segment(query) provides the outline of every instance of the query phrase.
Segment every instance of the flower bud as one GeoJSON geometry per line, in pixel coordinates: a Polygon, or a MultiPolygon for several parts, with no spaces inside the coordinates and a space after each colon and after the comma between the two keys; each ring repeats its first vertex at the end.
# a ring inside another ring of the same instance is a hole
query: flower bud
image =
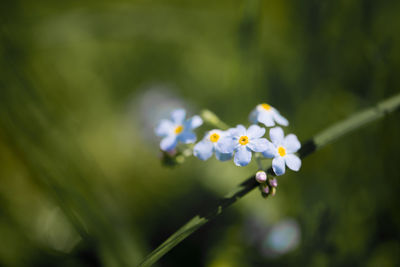
{"type": "Polygon", "coordinates": [[[208,110],[203,110],[201,113],[201,117],[202,117],[204,121],[209,122],[211,124],[217,125],[220,121],[220,119],[212,112],[208,110]]]}
{"type": "Polygon", "coordinates": [[[172,157],[176,155],[177,154],[177,150],[175,148],[173,149],[172,149],[168,151],[166,151],[167,154],[172,157]]]}
{"type": "Polygon", "coordinates": [[[256,178],[257,182],[262,183],[266,182],[267,178],[267,174],[263,171],[258,171],[255,176],[255,180],[256,178]]]}
{"type": "Polygon", "coordinates": [[[263,184],[262,186],[261,184],[261,189],[262,193],[267,194],[268,195],[270,191],[270,189],[268,185],[267,184],[263,184]]]}
{"type": "Polygon", "coordinates": [[[271,195],[274,196],[275,196],[276,192],[276,188],[274,187],[272,187],[271,191],[271,195]]]}
{"type": "Polygon", "coordinates": [[[278,185],[277,179],[275,178],[271,179],[269,179],[269,183],[271,187],[276,188],[278,185]]]}

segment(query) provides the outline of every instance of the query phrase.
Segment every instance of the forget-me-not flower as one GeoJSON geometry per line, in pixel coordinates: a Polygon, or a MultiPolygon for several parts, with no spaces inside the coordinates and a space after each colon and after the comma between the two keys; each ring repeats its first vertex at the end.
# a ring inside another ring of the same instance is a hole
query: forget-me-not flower
{"type": "Polygon", "coordinates": [[[289,123],[287,119],[282,116],[275,108],[265,103],[256,106],[256,107],[251,113],[249,117],[250,121],[253,123],[261,123],[268,127],[276,126],[275,125],[275,123],[285,126],[288,126],[289,123]]]}
{"type": "Polygon", "coordinates": [[[189,119],[185,120],[186,115],[186,111],[183,109],[175,109],[171,114],[171,120],[162,120],[158,125],[155,130],[156,135],[164,138],[161,141],[160,146],[161,150],[166,151],[170,151],[176,147],[178,141],[187,144],[196,142],[196,135],[192,130],[200,126],[203,122],[201,118],[196,115],[189,119]]]}
{"type": "Polygon", "coordinates": [[[243,125],[239,125],[235,128],[229,129],[230,135],[219,142],[218,146],[221,152],[228,153],[235,152],[234,161],[235,165],[240,166],[245,166],[249,164],[251,160],[252,156],[252,151],[257,152],[261,152],[265,151],[268,147],[269,141],[265,138],[261,138],[265,133],[265,128],[262,128],[257,125],[251,125],[247,130],[243,125]]]}
{"type": "Polygon", "coordinates": [[[215,129],[206,133],[202,141],[201,141],[195,145],[193,153],[194,155],[195,156],[202,160],[206,160],[210,158],[215,151],[215,155],[218,160],[223,161],[229,160],[233,157],[233,152],[229,153],[225,153],[221,152],[218,146],[219,141],[224,140],[222,139],[230,135],[229,132],[215,129]]]}
{"type": "Polygon", "coordinates": [[[262,153],[265,157],[270,158],[274,158],[272,162],[272,166],[274,171],[277,176],[285,174],[285,165],[287,165],[289,169],[296,171],[300,169],[301,165],[301,161],[299,157],[294,154],[300,149],[301,145],[298,139],[295,134],[290,134],[285,137],[282,128],[278,127],[270,129],[270,136],[272,143],[268,143],[268,148],[262,153]]]}

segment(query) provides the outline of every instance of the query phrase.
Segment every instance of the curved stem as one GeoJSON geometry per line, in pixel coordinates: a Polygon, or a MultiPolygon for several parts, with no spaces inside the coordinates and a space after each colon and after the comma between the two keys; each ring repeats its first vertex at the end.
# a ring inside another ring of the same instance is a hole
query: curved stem
{"type": "MultiPolygon", "coordinates": [[[[298,153],[301,158],[305,157],[335,140],[371,122],[381,118],[400,108],[400,94],[381,102],[374,106],[351,116],[343,121],[337,123],[316,135],[315,137],[303,143],[301,148],[298,153]]],[[[151,266],[170,250],[198,229],[209,221],[221,214],[223,210],[231,205],[258,186],[254,174],[242,183],[229,194],[220,200],[219,204],[212,208],[208,214],[199,214],[194,217],[173,234],[157,248],[148,255],[139,266],[151,266]]],[[[269,165],[266,170],[270,174],[274,175],[272,168],[269,165]]]]}

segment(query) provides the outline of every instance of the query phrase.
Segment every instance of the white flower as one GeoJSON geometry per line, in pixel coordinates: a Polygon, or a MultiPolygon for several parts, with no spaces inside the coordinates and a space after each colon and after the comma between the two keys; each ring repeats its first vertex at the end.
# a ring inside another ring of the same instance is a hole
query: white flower
{"type": "Polygon", "coordinates": [[[262,153],[265,157],[270,158],[274,158],[272,162],[272,166],[274,171],[277,176],[285,174],[285,165],[287,165],[289,169],[296,171],[300,169],[301,165],[301,161],[299,157],[294,154],[300,149],[301,145],[298,139],[295,134],[290,134],[285,137],[282,128],[278,127],[270,129],[270,136],[272,143],[268,143],[268,148],[262,153]]]}
{"type": "Polygon", "coordinates": [[[253,123],[261,123],[268,127],[270,127],[275,126],[275,123],[279,124],[283,126],[288,126],[289,123],[287,119],[282,116],[275,108],[267,104],[263,103],[256,106],[256,107],[251,113],[249,117],[249,120],[253,123]]]}

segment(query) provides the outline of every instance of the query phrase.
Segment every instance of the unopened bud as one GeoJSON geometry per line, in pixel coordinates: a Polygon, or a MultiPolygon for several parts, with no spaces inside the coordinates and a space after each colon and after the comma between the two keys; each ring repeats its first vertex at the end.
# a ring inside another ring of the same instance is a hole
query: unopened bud
{"type": "Polygon", "coordinates": [[[185,160],[185,157],[182,155],[177,155],[175,159],[178,164],[182,164],[185,160]]]}
{"type": "Polygon", "coordinates": [[[257,182],[262,183],[266,182],[267,178],[267,176],[266,172],[262,171],[258,171],[255,176],[255,180],[256,178],[257,182]]]}
{"type": "Polygon", "coordinates": [[[273,197],[276,193],[276,188],[274,187],[273,186],[271,190],[271,194],[273,197]]]}
{"type": "Polygon", "coordinates": [[[261,189],[262,193],[267,194],[268,195],[270,191],[270,189],[268,185],[267,184],[263,184],[262,186],[261,184],[261,189]]]}
{"type": "Polygon", "coordinates": [[[269,182],[270,186],[276,188],[278,186],[278,182],[276,178],[272,179],[269,179],[269,182]]]}
{"type": "Polygon", "coordinates": [[[171,149],[173,150],[166,151],[167,154],[172,157],[176,155],[177,154],[177,150],[175,149],[171,149]]]}
{"type": "Polygon", "coordinates": [[[204,110],[201,112],[201,116],[203,120],[212,124],[217,124],[219,123],[219,119],[214,113],[209,110],[204,110]]]}

